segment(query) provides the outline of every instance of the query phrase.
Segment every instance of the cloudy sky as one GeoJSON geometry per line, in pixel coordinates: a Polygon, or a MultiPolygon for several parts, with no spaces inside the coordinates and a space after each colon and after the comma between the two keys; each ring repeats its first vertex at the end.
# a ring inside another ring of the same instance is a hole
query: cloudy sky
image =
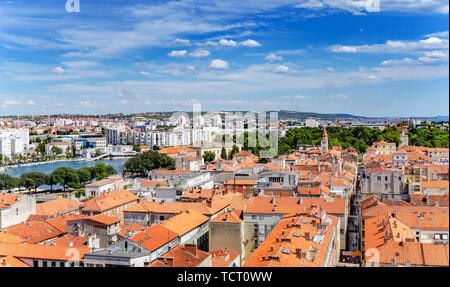
{"type": "Polygon", "coordinates": [[[348,113],[367,116],[425,116],[448,115],[449,93],[449,41],[448,0],[380,0],[378,12],[374,0],[185,0],[181,1],[137,0],[80,0],[80,12],[66,12],[66,0],[0,0],[0,115],[18,114],[144,112],[149,111],[192,110],[192,104],[200,103],[203,110],[254,110],[279,109],[326,113],[348,113]]]}

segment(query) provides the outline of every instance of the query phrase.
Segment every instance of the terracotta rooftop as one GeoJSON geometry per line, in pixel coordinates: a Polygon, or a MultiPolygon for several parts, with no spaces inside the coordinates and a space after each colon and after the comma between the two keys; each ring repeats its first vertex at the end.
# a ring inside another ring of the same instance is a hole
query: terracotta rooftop
{"type": "Polygon", "coordinates": [[[278,223],[263,242],[247,260],[242,267],[320,267],[326,264],[325,259],[327,251],[330,247],[333,237],[339,229],[338,224],[339,221],[337,217],[331,215],[327,215],[327,219],[323,220],[319,217],[303,215],[305,216],[296,216],[284,218],[278,223]],[[320,223],[323,227],[319,229],[316,227],[316,223],[320,223]]]}
{"type": "Polygon", "coordinates": [[[86,247],[67,247],[53,246],[33,244],[22,244],[0,243],[0,256],[6,256],[10,255],[19,258],[40,259],[47,260],[68,261],[72,260],[77,261],[82,261],[85,254],[90,252],[90,248],[86,247]],[[71,252],[70,249],[76,250],[78,252],[71,252]]]}
{"type": "Polygon", "coordinates": [[[130,240],[142,246],[148,250],[153,251],[168,243],[179,236],[178,234],[160,224],[156,224],[148,228],[143,231],[136,234],[130,238],[130,240]]]}
{"type": "Polygon", "coordinates": [[[173,249],[165,254],[163,258],[159,258],[152,262],[149,267],[196,267],[200,265],[207,257],[212,256],[207,252],[201,251],[194,245],[179,245],[173,249]]]}
{"type": "Polygon", "coordinates": [[[36,215],[45,216],[53,216],[57,214],[64,213],[76,210],[78,210],[82,204],[77,201],[64,198],[60,198],[58,199],[36,204],[36,215]]]}

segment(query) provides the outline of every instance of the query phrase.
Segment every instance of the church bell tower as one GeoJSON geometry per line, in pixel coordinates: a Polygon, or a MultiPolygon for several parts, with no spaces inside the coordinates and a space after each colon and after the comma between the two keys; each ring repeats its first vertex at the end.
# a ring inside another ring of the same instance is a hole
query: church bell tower
{"type": "Polygon", "coordinates": [[[324,153],[328,152],[328,136],[326,131],[326,127],[324,126],[323,126],[323,132],[321,142],[321,152],[324,153]]]}

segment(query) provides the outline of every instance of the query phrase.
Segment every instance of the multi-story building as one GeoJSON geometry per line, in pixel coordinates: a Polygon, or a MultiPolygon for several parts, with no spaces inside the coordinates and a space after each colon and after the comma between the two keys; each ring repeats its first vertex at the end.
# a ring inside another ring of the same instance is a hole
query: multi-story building
{"type": "Polygon", "coordinates": [[[6,157],[10,158],[15,155],[23,153],[27,145],[29,145],[29,130],[25,128],[19,129],[0,129],[0,154],[6,157]]]}
{"type": "Polygon", "coordinates": [[[404,179],[403,171],[399,169],[376,167],[374,168],[368,168],[363,172],[362,176],[362,180],[361,197],[365,198],[375,194],[384,198],[384,199],[399,200],[403,200],[408,199],[408,189],[404,179]]]}
{"type": "Polygon", "coordinates": [[[30,215],[36,213],[36,201],[35,197],[28,195],[20,195],[12,194],[4,192],[0,192],[0,228],[4,228],[13,225],[26,221],[30,215]]]}
{"type": "Polygon", "coordinates": [[[232,211],[230,212],[223,213],[210,222],[209,231],[209,251],[217,251],[224,250],[238,254],[241,260],[238,265],[241,265],[250,256],[254,249],[254,232],[253,225],[249,223],[244,223],[237,213],[232,211]]]}
{"type": "Polygon", "coordinates": [[[262,243],[248,259],[243,266],[246,267],[335,267],[339,260],[340,248],[338,227],[339,219],[323,212],[283,217],[262,243]]]}

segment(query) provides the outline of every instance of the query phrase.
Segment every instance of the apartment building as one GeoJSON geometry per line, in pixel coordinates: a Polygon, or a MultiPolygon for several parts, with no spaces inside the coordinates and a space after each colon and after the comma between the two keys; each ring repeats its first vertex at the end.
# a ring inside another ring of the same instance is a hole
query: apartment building
{"type": "Polygon", "coordinates": [[[101,214],[114,217],[119,218],[122,225],[123,223],[123,210],[130,207],[134,205],[138,202],[139,198],[135,195],[129,191],[123,189],[119,191],[112,191],[100,194],[96,197],[85,202],[84,206],[81,210],[81,214],[86,216],[90,216],[94,215],[101,214]]]}
{"type": "Polygon", "coordinates": [[[334,216],[322,212],[299,215],[294,214],[283,217],[270,233],[267,237],[244,264],[243,267],[333,267],[337,265],[339,257],[339,219],[334,216]]]}
{"type": "Polygon", "coordinates": [[[0,154],[5,157],[10,158],[15,155],[23,153],[29,144],[29,130],[26,128],[15,129],[9,128],[5,129],[1,128],[0,131],[0,154]]]}
{"type": "Polygon", "coordinates": [[[0,192],[0,229],[26,221],[30,215],[36,213],[36,201],[35,197],[28,195],[20,195],[3,192],[0,192]]]}
{"type": "Polygon", "coordinates": [[[374,194],[384,198],[384,199],[399,200],[403,200],[408,199],[408,194],[409,194],[407,186],[405,183],[403,172],[401,169],[387,168],[382,167],[366,168],[362,174],[362,180],[361,197],[365,198],[374,194]]]}

